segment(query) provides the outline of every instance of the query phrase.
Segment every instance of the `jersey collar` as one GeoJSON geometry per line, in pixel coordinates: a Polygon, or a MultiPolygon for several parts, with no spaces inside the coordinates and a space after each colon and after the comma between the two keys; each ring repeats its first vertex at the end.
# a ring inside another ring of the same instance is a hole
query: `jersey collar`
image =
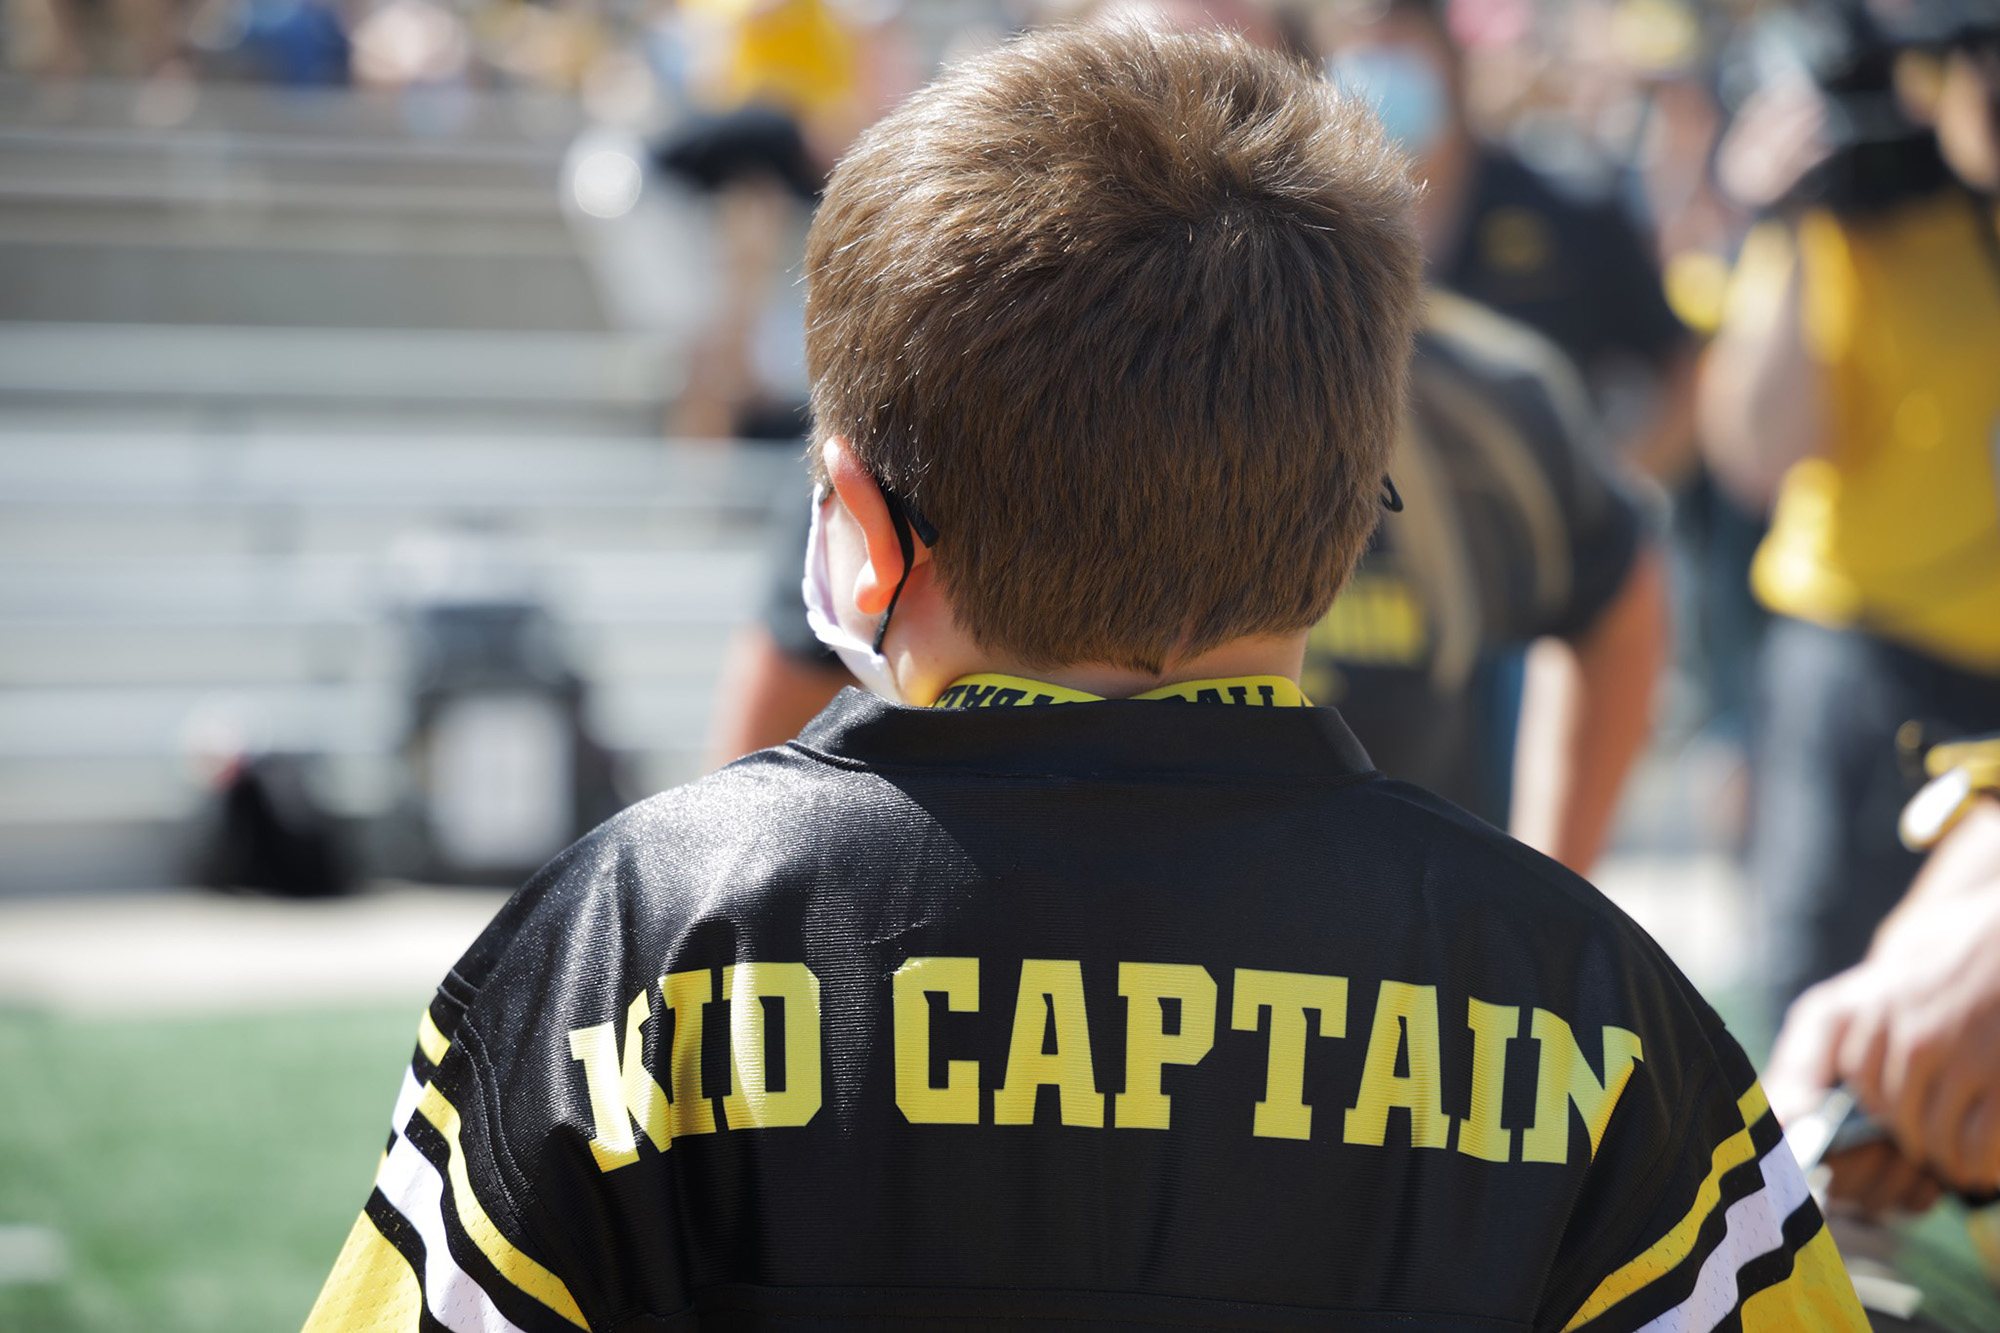
{"type": "MultiPolygon", "coordinates": [[[[1107,702],[1105,696],[1001,673],[976,673],[953,682],[930,707],[957,710],[1086,702],[1107,702]]],[[[1296,683],[1282,676],[1257,675],[1195,680],[1160,687],[1131,697],[1138,701],[1176,701],[1282,707],[1310,707],[1310,702],[1296,683]]]]}
{"type": "Polygon", "coordinates": [[[851,687],[840,694],[791,744],[793,749],[840,767],[866,769],[892,776],[899,771],[953,769],[1040,779],[1344,784],[1374,775],[1369,756],[1334,709],[1322,707],[1186,707],[1167,710],[1168,726],[1157,702],[1113,699],[1082,708],[983,705],[960,711],[895,705],[851,687]]]}

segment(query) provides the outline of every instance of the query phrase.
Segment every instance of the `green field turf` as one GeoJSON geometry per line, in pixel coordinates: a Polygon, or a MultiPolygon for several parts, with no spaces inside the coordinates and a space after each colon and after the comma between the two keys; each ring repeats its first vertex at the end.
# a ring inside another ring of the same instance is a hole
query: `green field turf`
{"type": "MultiPolygon", "coordinates": [[[[139,996],[129,1017],[86,1020],[0,1010],[0,1225],[33,1224],[56,1229],[69,1247],[69,1271],[56,1283],[0,1283],[0,1330],[10,1333],[282,1333],[299,1327],[367,1191],[388,1132],[387,1118],[412,1044],[418,1007],[197,1019],[147,1018],[139,996]]],[[[1933,1294],[1929,1313],[1947,1328],[1973,1333],[2000,1328],[2000,1308],[1979,1276],[1959,1217],[1942,1208],[1917,1226],[1923,1245],[1908,1269],[1933,1294]]]]}
{"type": "Polygon", "coordinates": [[[69,1249],[68,1272],[56,1283],[0,1283],[0,1328],[12,1333],[269,1333],[298,1329],[364,1199],[387,1135],[389,1115],[413,1038],[421,998],[406,1009],[193,1019],[149,1019],[144,995],[131,995],[129,1016],[91,1021],[0,1011],[0,1224],[38,1224],[58,1231],[69,1249]]]}

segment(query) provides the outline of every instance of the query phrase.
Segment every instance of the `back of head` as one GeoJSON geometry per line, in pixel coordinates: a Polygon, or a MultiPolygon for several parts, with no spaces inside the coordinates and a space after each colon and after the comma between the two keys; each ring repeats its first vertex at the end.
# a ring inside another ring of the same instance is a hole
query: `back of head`
{"type": "Polygon", "coordinates": [[[1337,94],[1310,70],[1223,34],[1169,34],[1128,24],[1037,33],[953,70],[868,132],[834,174],[808,244],[808,348],[817,436],[842,435],[888,489],[914,501],[938,531],[936,575],[960,625],[984,646],[1036,667],[1098,662],[1150,672],[1245,635],[1298,632],[1319,619],[1371,535],[1419,302],[1420,260],[1405,169],[1361,104],[1337,94]]]}

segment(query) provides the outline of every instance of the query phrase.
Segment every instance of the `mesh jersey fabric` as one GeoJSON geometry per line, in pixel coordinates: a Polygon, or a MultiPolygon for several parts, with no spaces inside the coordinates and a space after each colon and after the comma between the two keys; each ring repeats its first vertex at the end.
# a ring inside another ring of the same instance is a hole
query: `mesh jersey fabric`
{"type": "Polygon", "coordinates": [[[1655,944],[1583,881],[1426,793],[1380,776],[1334,710],[1121,701],[957,712],[901,708],[849,689],[794,741],[630,809],[564,853],[515,896],[447,977],[425,1016],[377,1185],[308,1328],[589,1329],[1178,1326],[1361,1329],[1864,1329],[1844,1272],[1740,1049],[1655,944]]]}

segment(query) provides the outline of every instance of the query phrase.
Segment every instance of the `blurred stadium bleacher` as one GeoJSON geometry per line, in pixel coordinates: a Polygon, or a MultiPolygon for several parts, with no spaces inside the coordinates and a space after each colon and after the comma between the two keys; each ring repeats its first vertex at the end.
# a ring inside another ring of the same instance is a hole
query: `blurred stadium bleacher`
{"type": "Polygon", "coordinates": [[[0,81],[0,893],[158,886],[175,879],[184,823],[200,797],[183,753],[189,718],[218,705],[242,712],[270,747],[325,755],[330,804],[348,817],[377,814],[390,802],[406,709],[405,666],[394,621],[399,551],[414,534],[468,531],[506,547],[556,613],[570,659],[594,687],[592,726],[646,792],[691,775],[723,637],[758,588],[765,513],[797,466],[790,450],[660,441],[676,361],[669,337],[611,329],[558,197],[563,153],[582,121],[558,101],[451,92],[451,132],[391,95],[212,87],[176,129],[135,127],[130,84],[80,84],[60,91],[0,81]]]}

